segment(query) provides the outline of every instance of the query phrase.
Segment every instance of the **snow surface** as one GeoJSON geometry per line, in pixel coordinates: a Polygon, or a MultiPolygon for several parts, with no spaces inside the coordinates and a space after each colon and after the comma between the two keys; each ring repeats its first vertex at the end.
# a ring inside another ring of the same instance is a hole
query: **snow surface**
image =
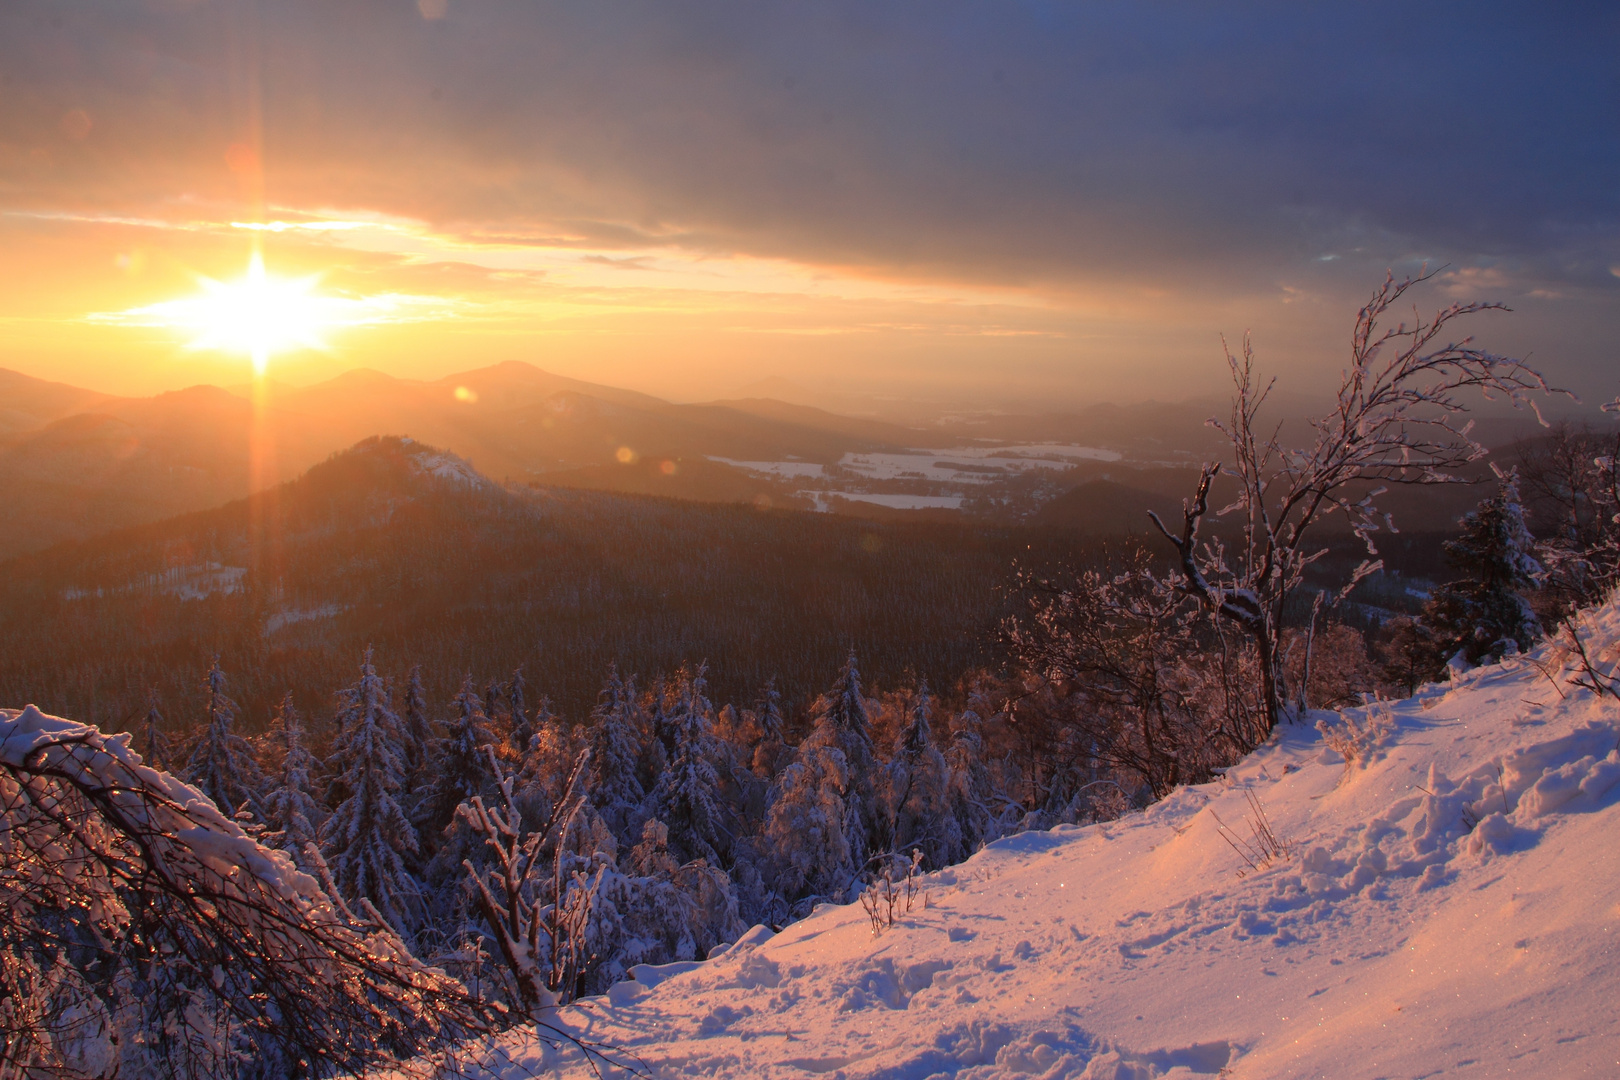
{"type": "Polygon", "coordinates": [[[753,461],[732,459],[709,454],[708,460],[754,472],[786,478],[822,478],[824,474],[824,465],[800,461],[753,461]]]}
{"type": "Polygon", "coordinates": [[[1033,469],[1063,470],[1073,467],[1078,460],[1118,461],[1122,456],[1116,451],[1066,444],[1030,444],[1007,446],[959,448],[938,450],[918,449],[889,453],[846,453],[840,461],[841,468],[870,479],[923,479],[932,481],[985,484],[1033,469]]]}
{"type": "Polygon", "coordinates": [[[269,636],[284,627],[304,622],[337,617],[346,609],[343,605],[327,604],[309,608],[291,608],[272,613],[266,620],[263,632],[264,636],[269,636]]]}
{"type": "MultiPolygon", "coordinates": [[[[873,480],[922,479],[938,482],[986,484],[1033,469],[1069,469],[1079,460],[1118,461],[1123,457],[1118,451],[1068,444],[1023,444],[943,449],[912,449],[889,453],[844,453],[839,466],[857,475],[873,480]]],[[[800,461],[751,461],[711,455],[707,459],[753,472],[789,479],[822,479],[825,475],[824,465],[800,461]]]]}
{"type": "Polygon", "coordinates": [[[494,488],[492,482],[477,472],[470,462],[448,451],[436,450],[403,436],[399,442],[408,447],[418,447],[407,452],[412,466],[417,473],[456,485],[482,490],[494,488]]]}
{"type": "Polygon", "coordinates": [[[231,594],[241,591],[248,568],[222,565],[216,561],[171,567],[157,573],[141,575],[139,579],[126,585],[112,588],[98,587],[92,589],[70,588],[61,591],[62,598],[68,601],[117,595],[140,591],[173,595],[184,601],[201,600],[215,594],[231,594]]]}
{"type": "MultiPolygon", "coordinates": [[[[774,936],[761,927],[711,961],[635,969],[636,978],[555,1016],[582,1037],[625,1048],[655,1077],[999,1078],[1024,1077],[1147,1080],[1157,1077],[1620,1077],[1620,709],[1570,684],[1570,650],[1544,644],[1527,657],[1464,673],[1407,701],[1323,717],[1328,734],[1292,724],[1218,782],[1188,789],[1116,822],[1015,835],[926,880],[927,899],[877,937],[860,905],[825,908],[774,936]],[[1252,793],[1290,854],[1253,872],[1219,833],[1220,822],[1248,839],[1252,793]]],[[[514,1031],[494,1045],[470,1048],[470,1075],[518,1077],[555,1067],[568,1077],[590,1075],[576,1051],[553,1051],[514,1031]]],[[[1606,672],[1620,659],[1620,614],[1612,604],[1593,618],[1589,647],[1606,672]]]]}
{"type": "Polygon", "coordinates": [[[819,509],[824,497],[835,496],[851,501],[864,502],[885,506],[894,509],[959,509],[964,497],[957,495],[923,495],[831,491],[811,493],[823,497],[817,499],[819,509]]]}

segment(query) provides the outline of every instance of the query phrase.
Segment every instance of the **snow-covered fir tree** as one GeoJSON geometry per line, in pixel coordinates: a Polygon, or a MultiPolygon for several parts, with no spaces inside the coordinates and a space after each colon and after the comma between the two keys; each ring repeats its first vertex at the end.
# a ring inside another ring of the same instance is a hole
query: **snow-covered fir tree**
{"type": "Polygon", "coordinates": [[[960,828],[947,803],[949,770],[944,757],[933,741],[931,700],[926,680],[919,683],[906,712],[905,724],[897,736],[892,759],[883,772],[884,793],[888,819],[888,849],[903,854],[915,849],[922,851],[926,867],[939,868],[962,858],[960,828]]]}
{"type": "Polygon", "coordinates": [[[954,718],[949,746],[945,752],[947,768],[946,805],[955,822],[955,831],[965,857],[999,834],[995,824],[995,814],[988,796],[990,786],[989,773],[984,761],[984,740],[981,732],[982,720],[977,711],[969,707],[954,718]]]}
{"type": "Polygon", "coordinates": [[[1469,663],[1528,649],[1541,635],[1540,623],[1522,593],[1535,587],[1542,568],[1533,555],[1534,541],[1526,525],[1518,491],[1518,475],[1512,471],[1502,477],[1497,491],[1460,520],[1461,535],[1443,545],[1448,563],[1469,576],[1436,588],[1424,609],[1424,620],[1434,634],[1442,660],[1459,651],[1469,663]]]}
{"type": "Polygon", "coordinates": [[[785,742],[785,721],[781,709],[781,696],[773,677],[763,687],[753,713],[759,736],[751,761],[755,774],[767,782],[772,781],[791,758],[792,752],[785,742]]]}
{"type": "Polygon", "coordinates": [[[292,693],[288,690],[279,706],[266,740],[280,760],[274,772],[270,789],[263,801],[266,831],[260,841],[266,845],[288,851],[300,866],[308,869],[305,845],[316,841],[319,826],[325,819],[325,810],[311,793],[311,777],[317,765],[316,759],[304,745],[302,722],[294,706],[292,693]]]}
{"type": "Polygon", "coordinates": [[[511,759],[520,761],[527,750],[535,729],[528,712],[526,697],[527,686],[521,667],[515,670],[505,690],[510,712],[511,721],[507,737],[509,755],[511,759]]]}
{"type": "Polygon", "coordinates": [[[407,789],[413,787],[425,769],[428,751],[432,741],[432,729],[427,713],[426,696],[422,681],[420,664],[415,664],[410,668],[404,700],[402,742],[405,759],[407,789]]]}
{"type": "Polygon", "coordinates": [[[366,649],[357,683],[339,693],[338,733],[326,765],[334,775],[334,786],[346,795],[319,831],[321,850],[336,888],[351,904],[365,899],[403,936],[409,937],[421,917],[421,887],[407,869],[406,860],[418,852],[418,837],[399,802],[405,771],[400,718],[391,709],[387,688],[372,664],[372,650],[366,649]]]}
{"type": "MultiPolygon", "coordinates": [[[[502,687],[497,681],[491,680],[486,685],[484,693],[483,712],[485,716],[490,722],[493,728],[499,729],[501,725],[502,713],[502,687]]],[[[510,731],[510,725],[506,724],[506,729],[510,731]]]]}
{"type": "Polygon", "coordinates": [[[161,712],[157,688],[150,687],[147,694],[148,705],[142,728],[144,762],[155,769],[166,770],[172,766],[170,741],[164,730],[165,722],[161,712]]]}
{"type": "Polygon", "coordinates": [[[207,701],[205,722],[194,743],[183,771],[184,778],[197,787],[227,816],[244,809],[256,816],[263,817],[259,800],[264,778],[248,741],[233,732],[239,706],[225,693],[226,678],[216,656],[206,677],[207,701]]]}
{"type": "MultiPolygon", "coordinates": [[[[778,777],[764,829],[764,842],[771,856],[775,892],[796,916],[805,912],[813,899],[844,900],[865,863],[864,847],[858,863],[851,842],[850,812],[845,799],[850,786],[847,761],[836,747],[805,740],[793,762],[778,777]]],[[[777,918],[790,917],[785,910],[777,918]]]]}
{"type": "Polygon", "coordinates": [[[596,705],[591,714],[586,736],[591,749],[589,791],[592,804],[622,844],[631,837],[631,829],[638,827],[638,815],[646,794],[637,773],[641,750],[637,700],[633,676],[621,678],[615,664],[610,669],[596,705]]]}
{"type": "Polygon", "coordinates": [[[492,789],[492,772],[483,747],[494,744],[495,738],[472,677],[469,673],[452,703],[452,718],[445,727],[445,736],[433,742],[430,757],[433,774],[418,803],[415,818],[431,848],[442,831],[454,819],[455,809],[461,802],[492,789]]]}
{"type": "Polygon", "coordinates": [[[858,883],[876,843],[881,843],[882,824],[875,798],[873,749],[869,728],[868,705],[862,693],[856,657],[852,651],[832,687],[816,701],[812,711],[813,728],[798,749],[796,759],[780,776],[765,827],[766,841],[773,853],[779,893],[786,899],[802,901],[814,897],[846,900],[858,883]]]}
{"type": "Polygon", "coordinates": [[[753,762],[763,737],[756,712],[749,710],[738,710],[730,703],[720,709],[715,722],[713,734],[713,764],[719,777],[721,794],[729,813],[729,819],[741,826],[762,820],[768,799],[769,780],[753,771],[753,762]]]}
{"type": "Polygon", "coordinates": [[[684,864],[700,858],[717,867],[730,844],[720,780],[713,763],[716,753],[711,705],[706,697],[706,665],[700,665],[695,672],[680,671],[665,722],[673,738],[673,756],[650,798],[652,814],[668,828],[668,846],[684,864]]]}
{"type": "Polygon", "coordinates": [[[643,762],[644,778],[652,781],[643,785],[649,788],[674,756],[674,734],[669,722],[668,711],[670,688],[661,676],[654,680],[650,693],[646,713],[647,728],[649,736],[643,762]]]}
{"type": "MultiPolygon", "coordinates": [[[[870,732],[869,703],[863,695],[856,656],[852,649],[835,683],[818,701],[812,713],[812,737],[837,747],[844,755],[854,775],[851,780],[862,794],[869,792],[873,770],[873,746],[870,732]]],[[[863,814],[869,812],[869,808],[862,808],[863,814]]]]}

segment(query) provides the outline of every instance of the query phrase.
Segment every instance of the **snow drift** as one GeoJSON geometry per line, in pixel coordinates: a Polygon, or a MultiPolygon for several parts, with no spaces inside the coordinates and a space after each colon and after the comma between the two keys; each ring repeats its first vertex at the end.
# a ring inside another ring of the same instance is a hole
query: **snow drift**
{"type": "MultiPolygon", "coordinates": [[[[773,936],[761,927],[706,962],[639,968],[607,995],[561,1011],[556,1019],[583,1038],[616,1046],[652,1076],[891,1078],[1081,1077],[1087,1080],[1229,1077],[1620,1076],[1620,776],[1620,701],[1577,685],[1585,669],[1566,639],[1425,688],[1413,698],[1290,725],[1216,783],[1183,788],[1144,811],[1110,823],[1013,836],[924,881],[925,896],[879,936],[859,904],[825,909],[773,936]]],[[[462,1064],[473,1076],[588,1075],[584,1059],[517,1032],[468,1048],[462,1064]]],[[[1612,603],[1582,621],[1585,649],[1601,674],[1612,676],[1620,659],[1620,609],[1612,603]]]]}

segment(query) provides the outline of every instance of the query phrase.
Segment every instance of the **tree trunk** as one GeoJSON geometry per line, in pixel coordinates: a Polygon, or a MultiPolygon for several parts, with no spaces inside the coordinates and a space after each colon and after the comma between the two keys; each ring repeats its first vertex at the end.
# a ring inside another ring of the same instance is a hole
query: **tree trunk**
{"type": "Polygon", "coordinates": [[[1263,621],[1257,620],[1249,625],[1251,635],[1256,645],[1261,675],[1261,688],[1265,713],[1265,734],[1267,738],[1275,729],[1281,717],[1280,676],[1275,642],[1269,627],[1263,621]]]}

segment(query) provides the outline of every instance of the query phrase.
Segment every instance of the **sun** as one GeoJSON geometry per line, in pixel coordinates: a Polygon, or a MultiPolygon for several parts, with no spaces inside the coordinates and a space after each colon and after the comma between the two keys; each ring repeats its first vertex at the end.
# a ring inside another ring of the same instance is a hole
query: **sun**
{"type": "Polygon", "coordinates": [[[192,332],[192,348],[224,350],[251,356],[255,374],[262,376],[272,355],[302,348],[325,348],[321,332],[344,321],[336,309],[342,302],[315,293],[319,275],[293,279],[275,277],[266,271],[261,255],[253,254],[245,277],[227,283],[200,276],[201,295],[151,306],[147,311],[174,327],[192,332]]]}

